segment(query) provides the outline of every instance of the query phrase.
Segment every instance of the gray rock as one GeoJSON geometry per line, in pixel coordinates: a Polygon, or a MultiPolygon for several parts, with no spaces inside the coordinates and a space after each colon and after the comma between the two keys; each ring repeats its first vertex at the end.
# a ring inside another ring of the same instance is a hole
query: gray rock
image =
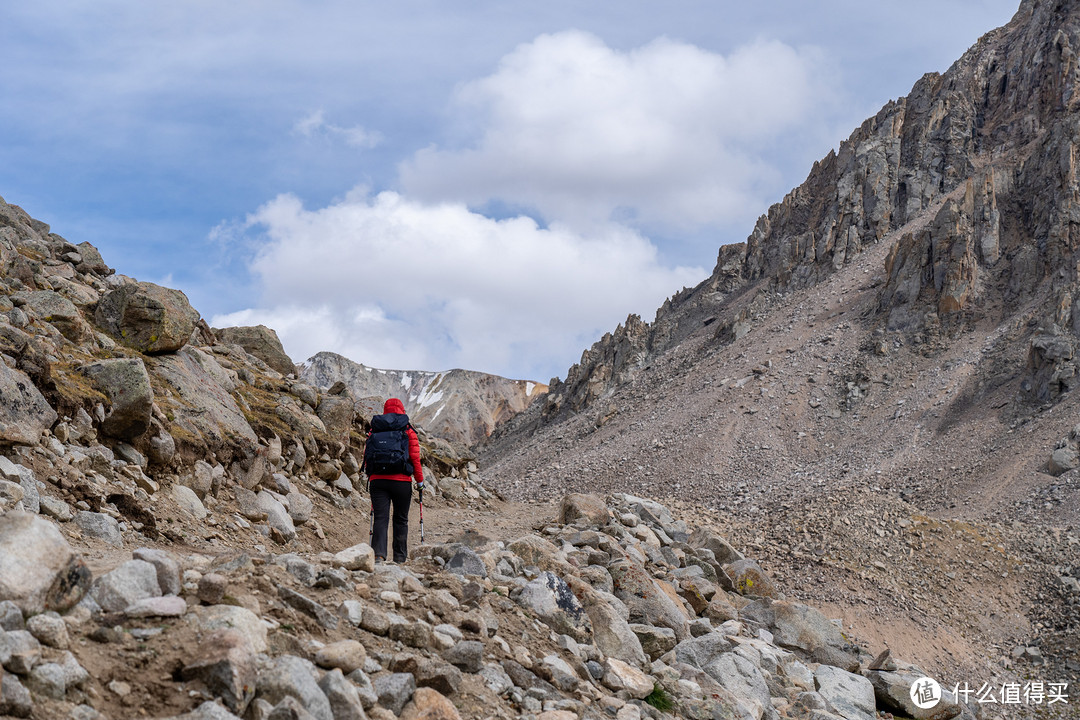
{"type": "Polygon", "coordinates": [[[192,468],[191,472],[183,476],[181,483],[185,486],[191,489],[200,500],[204,499],[212,490],[214,478],[213,466],[202,460],[197,460],[192,468]]]}
{"type": "Polygon", "coordinates": [[[187,298],[181,291],[162,287],[148,282],[134,282],[122,286],[104,295],[99,302],[95,314],[95,323],[125,345],[147,354],[177,352],[187,343],[199,319],[199,314],[191,306],[187,298]]]}
{"type": "Polygon", "coordinates": [[[292,519],[282,504],[267,491],[260,491],[257,495],[256,506],[267,514],[267,520],[272,532],[272,537],[276,536],[281,542],[288,542],[295,538],[296,532],[292,519]]]}
{"type": "Polygon", "coordinates": [[[693,547],[703,548],[712,552],[717,563],[724,565],[743,559],[743,555],[736,550],[720,535],[705,527],[698,527],[690,536],[687,542],[693,547]]]}
{"type": "Polygon", "coordinates": [[[416,681],[411,673],[392,673],[374,678],[374,688],[379,705],[389,710],[396,715],[400,715],[404,706],[411,698],[416,689],[416,681]]]}
{"type": "Polygon", "coordinates": [[[0,670],[0,715],[9,715],[19,718],[30,718],[33,711],[33,702],[30,691],[29,692],[16,676],[7,674],[0,670]]]}
{"type": "MultiPolygon", "coordinates": [[[[23,501],[25,494],[24,490],[18,483],[7,480],[0,480],[0,512],[4,512],[8,509],[14,508],[23,501]]],[[[25,505],[21,505],[21,509],[28,510],[25,505]]]]}
{"type": "Polygon", "coordinates": [[[447,571],[463,576],[473,576],[488,577],[487,569],[481,558],[470,548],[461,546],[447,562],[445,568],[447,571]]]}
{"type": "MultiPolygon", "coordinates": [[[[365,710],[369,710],[377,705],[378,700],[374,688],[374,686],[365,670],[356,670],[348,675],[348,679],[352,682],[356,689],[362,705],[365,710]]],[[[376,661],[369,657],[367,663],[371,668],[370,672],[377,672],[383,669],[376,661]]]]}
{"type": "Polygon", "coordinates": [[[66,623],[56,612],[47,612],[30,617],[26,624],[26,628],[39,642],[50,647],[58,649],[68,649],[69,639],[66,623]]]}
{"type": "Polygon", "coordinates": [[[140,358],[119,358],[98,361],[82,367],[80,371],[89,378],[94,388],[106,396],[109,402],[109,411],[101,425],[102,433],[127,441],[137,437],[149,430],[154,397],[146,367],[140,358]]]}
{"type": "Polygon", "coordinates": [[[256,653],[264,653],[268,651],[267,636],[267,627],[258,616],[246,608],[230,605],[217,605],[206,607],[193,607],[191,613],[192,620],[204,633],[219,629],[235,629],[242,634],[248,643],[256,653]]]}
{"type": "Polygon", "coordinates": [[[275,330],[262,325],[234,327],[212,330],[220,343],[239,345],[248,353],[262,361],[272,369],[284,375],[294,374],[296,370],[295,365],[285,352],[275,330]]]}
{"type": "Polygon", "coordinates": [[[372,572],[375,566],[374,559],[374,553],[371,547],[365,543],[360,543],[335,554],[333,558],[333,564],[337,567],[341,567],[347,570],[354,571],[358,570],[368,572],[372,572]]]}
{"type": "MultiPolygon", "coordinates": [[[[643,666],[648,659],[639,639],[626,619],[629,613],[622,602],[612,595],[584,583],[574,582],[573,589],[582,602],[592,627],[592,642],[605,656],[614,657],[636,666],[643,666]]],[[[604,572],[604,577],[610,577],[604,572]]]]}
{"type": "Polygon", "coordinates": [[[37,514],[40,510],[40,497],[36,478],[32,470],[21,465],[13,463],[5,457],[0,456],[0,476],[19,485],[22,490],[22,500],[24,509],[37,514]]]}
{"type": "Polygon", "coordinates": [[[167,595],[159,597],[150,597],[137,600],[125,608],[124,615],[130,618],[166,617],[181,617],[187,613],[187,604],[183,598],[173,595],[167,595]]]}
{"type": "MultiPolygon", "coordinates": [[[[228,376],[212,357],[196,348],[185,347],[176,353],[149,357],[145,360],[149,371],[164,394],[184,399],[184,403],[172,402],[167,403],[171,418],[168,430],[173,435],[183,434],[186,445],[198,448],[201,443],[206,449],[229,446],[234,448],[237,443],[246,443],[248,447],[257,447],[258,438],[226,386],[228,376]]],[[[159,404],[166,401],[159,398],[159,404]]]]}
{"type": "Polygon", "coordinates": [[[344,676],[341,669],[335,668],[325,674],[318,684],[329,702],[335,720],[366,720],[366,714],[357,688],[344,676]]]}
{"type": "Polygon", "coordinates": [[[34,667],[26,681],[27,688],[34,694],[56,700],[62,700],[66,697],[67,688],[65,679],[66,674],[61,666],[55,663],[43,663],[34,667]]]}
{"type": "Polygon", "coordinates": [[[207,514],[205,507],[195,491],[184,485],[176,484],[171,486],[170,491],[172,498],[180,508],[197,520],[202,520],[206,518],[207,514]]]}
{"type": "Polygon", "coordinates": [[[875,703],[882,710],[920,720],[948,720],[961,714],[962,710],[954,694],[942,688],[942,701],[931,708],[918,708],[911,699],[911,689],[914,683],[920,679],[921,675],[909,672],[892,672],[881,670],[871,670],[866,672],[865,677],[872,685],[875,703]]]}
{"type": "Polygon", "coordinates": [[[172,553],[162,550],[143,547],[136,549],[133,553],[133,559],[142,560],[150,563],[155,567],[158,584],[163,595],[179,595],[182,589],[182,576],[180,564],[172,553]]]}
{"type": "Polygon", "coordinates": [[[591,622],[587,613],[565,582],[555,574],[546,571],[524,586],[516,601],[533,613],[542,621],[558,633],[569,635],[579,642],[588,642],[592,634],[591,622]]]}
{"type": "Polygon", "coordinates": [[[442,653],[443,659],[467,673],[479,673],[483,667],[483,655],[484,651],[483,644],[478,641],[459,641],[442,653]]]}
{"type": "Polygon", "coordinates": [[[64,537],[53,523],[30,513],[10,512],[0,518],[0,601],[8,600],[14,602],[25,615],[32,615],[48,609],[64,611],[80,600],[89,584],[90,574],[82,560],[74,554],[64,537]]]}
{"type": "Polygon", "coordinates": [[[724,653],[732,651],[732,642],[721,631],[715,631],[701,637],[684,640],[678,643],[675,648],[676,661],[684,663],[702,670],[724,653]]]}
{"type": "Polygon", "coordinates": [[[287,495],[286,500],[288,507],[288,513],[295,525],[302,525],[310,519],[314,507],[312,501],[304,494],[297,492],[292,492],[287,495]]]}
{"type": "Polygon", "coordinates": [[[389,617],[385,611],[373,605],[365,605],[363,611],[360,626],[363,630],[378,635],[386,635],[391,625],[389,617]]]}
{"type": "Polygon", "coordinates": [[[5,631],[20,630],[25,629],[25,625],[23,615],[18,605],[8,599],[0,603],[0,629],[5,631]]]}
{"type": "Polygon", "coordinates": [[[333,712],[329,701],[316,681],[314,667],[309,663],[295,656],[285,655],[273,659],[258,675],[257,695],[275,705],[286,697],[293,697],[317,720],[334,720],[333,712]]]}
{"type": "Polygon", "coordinates": [[[424,621],[408,622],[391,623],[388,632],[388,638],[400,642],[410,647],[421,649],[427,649],[436,645],[432,626],[424,621]]]}
{"type": "Polygon", "coordinates": [[[317,570],[315,566],[298,556],[290,556],[285,563],[286,571],[301,583],[307,586],[311,586],[314,582],[317,576],[317,570]]]}
{"type": "Polygon", "coordinates": [[[58,521],[63,522],[67,522],[72,520],[74,516],[72,509],[68,503],[53,497],[46,495],[42,495],[39,500],[39,509],[41,513],[58,521]]]}
{"type": "Polygon", "coordinates": [[[352,600],[345,600],[339,606],[337,610],[338,615],[343,618],[352,625],[358,627],[361,625],[364,609],[363,604],[358,601],[352,600]]]}
{"type": "Polygon", "coordinates": [[[606,504],[602,498],[596,495],[571,493],[564,496],[560,502],[559,517],[559,522],[563,524],[583,524],[588,527],[598,528],[607,525],[609,518],[609,512],[606,504]]]}
{"type": "Polygon", "coordinates": [[[200,682],[213,695],[221,699],[232,712],[242,715],[253,697],[258,675],[255,654],[243,634],[233,629],[217,629],[204,639],[195,654],[195,659],[183,667],[180,675],[186,680],[200,682]]]}
{"type": "Polygon", "coordinates": [[[725,566],[724,570],[731,579],[735,587],[736,592],[745,596],[776,597],[780,594],[775,583],[755,561],[743,558],[725,566]]]}
{"type": "Polygon", "coordinates": [[[642,649],[650,660],[655,660],[675,648],[677,641],[674,631],[669,628],[664,628],[640,624],[630,624],[630,628],[640,641],[642,649]]]}
{"type": "Polygon", "coordinates": [[[828,701],[840,715],[848,720],[875,720],[877,716],[874,685],[867,678],[827,665],[820,665],[814,673],[818,693],[828,701]]]}
{"type": "Polygon", "coordinates": [[[737,652],[721,653],[708,662],[702,669],[743,704],[749,711],[752,716],[760,718],[771,706],[770,693],[766,681],[759,668],[752,662],[737,652]]]}
{"type": "Polygon", "coordinates": [[[279,586],[278,591],[279,597],[288,605],[312,617],[323,627],[329,629],[336,629],[339,623],[338,617],[332,613],[323,606],[310,598],[284,586],[279,586]]]}
{"type": "Polygon", "coordinates": [[[75,522],[85,535],[103,540],[107,543],[116,547],[123,547],[122,535],[117,521],[109,515],[88,511],[79,511],[75,517],[75,522]]]}
{"type": "Polygon", "coordinates": [[[167,466],[171,464],[176,452],[176,447],[174,438],[166,430],[161,430],[158,434],[150,438],[148,452],[148,458],[151,463],[160,466],[167,466]]]}
{"type": "Polygon", "coordinates": [[[641,565],[628,560],[624,560],[612,564],[607,568],[613,579],[615,596],[624,602],[629,609],[633,620],[657,626],[667,627],[673,630],[680,641],[690,636],[689,627],[689,618],[685,610],[670,597],[641,565]]]}
{"type": "Polygon", "coordinates": [[[1048,471],[1051,475],[1058,476],[1068,471],[1080,466],[1080,452],[1075,448],[1071,446],[1067,446],[1054,450],[1048,463],[1048,471]]]}
{"type": "Polygon", "coordinates": [[[6,363],[0,362],[0,397],[4,398],[4,402],[0,404],[0,441],[6,444],[37,445],[43,431],[51,427],[58,416],[26,374],[19,370],[8,367],[6,363]]]}
{"type": "Polygon", "coordinates": [[[6,632],[0,634],[0,663],[6,670],[21,675],[28,675],[41,658],[41,645],[27,630],[6,632]]]}
{"type": "Polygon", "coordinates": [[[135,602],[147,598],[161,596],[161,590],[158,584],[156,568],[150,563],[140,560],[132,560],[122,564],[113,570],[94,581],[90,593],[91,598],[106,612],[122,612],[135,602]]]}
{"type": "Polygon", "coordinates": [[[331,437],[340,442],[348,443],[349,438],[356,412],[353,399],[346,395],[342,396],[324,395],[319,402],[316,412],[331,437]]]}
{"type": "Polygon", "coordinates": [[[488,689],[498,696],[501,696],[510,691],[514,686],[513,682],[507,673],[500,665],[494,664],[487,664],[478,672],[488,689]]]}

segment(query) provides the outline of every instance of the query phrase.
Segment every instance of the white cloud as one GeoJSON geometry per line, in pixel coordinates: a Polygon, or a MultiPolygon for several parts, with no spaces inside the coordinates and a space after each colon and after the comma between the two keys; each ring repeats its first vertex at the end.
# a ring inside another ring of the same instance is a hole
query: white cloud
{"type": "Polygon", "coordinates": [[[760,157],[787,134],[802,133],[805,115],[830,92],[820,53],[812,49],[796,49],[776,41],[756,41],[724,56],[663,37],[627,53],[610,48],[596,36],[576,30],[540,36],[504,57],[493,74],[459,87],[455,102],[467,139],[460,147],[426,147],[400,166],[402,185],[409,194],[430,201],[451,199],[477,206],[494,199],[538,209],[543,216],[581,223],[620,217],[681,229],[736,220],[747,225],[765,206],[762,198],[776,192],[781,173],[760,157]]]}
{"type": "Polygon", "coordinates": [[[306,138],[327,137],[339,137],[349,146],[360,149],[370,149],[379,144],[383,139],[380,133],[368,130],[359,125],[351,127],[343,127],[328,123],[322,110],[316,110],[295,123],[292,131],[306,138]]]}
{"type": "Polygon", "coordinates": [[[702,268],[664,268],[658,264],[656,248],[638,233],[609,224],[586,236],[559,225],[541,228],[529,218],[494,220],[472,212],[460,203],[425,204],[388,191],[374,196],[359,188],[339,202],[318,210],[306,210],[294,195],[281,195],[250,216],[248,225],[265,232],[265,244],[252,266],[264,292],[261,307],[212,318],[214,326],[263,323],[276,328],[287,350],[298,362],[321,350],[333,350],[371,366],[405,369],[444,369],[464,367],[546,380],[551,374],[561,374],[598,335],[615,327],[631,311],[649,318],[667,295],[706,276],[702,268]]]}

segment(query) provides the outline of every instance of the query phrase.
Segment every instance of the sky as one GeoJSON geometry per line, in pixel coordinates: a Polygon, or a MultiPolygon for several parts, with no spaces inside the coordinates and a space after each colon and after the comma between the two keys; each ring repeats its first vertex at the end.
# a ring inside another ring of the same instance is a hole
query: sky
{"type": "Polygon", "coordinates": [[[905,95],[920,75],[945,71],[980,35],[1010,20],[1018,0],[913,0],[900,4],[837,0],[734,3],[717,0],[547,0],[543,3],[331,0],[179,0],[170,4],[115,0],[36,0],[0,8],[0,194],[72,242],[91,241],[117,273],[181,289],[212,326],[268,324],[296,362],[328,349],[373,367],[416,370],[470,369],[541,381],[564,374],[586,348],[634,312],[648,321],[667,297],[709,276],[720,245],[745,240],[758,216],[804,180],[811,166],[889,100],[905,95]]]}

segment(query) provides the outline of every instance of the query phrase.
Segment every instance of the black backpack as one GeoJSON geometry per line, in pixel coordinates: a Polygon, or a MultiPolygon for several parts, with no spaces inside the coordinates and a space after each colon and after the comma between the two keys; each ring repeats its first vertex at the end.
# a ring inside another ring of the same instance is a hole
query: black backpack
{"type": "Polygon", "coordinates": [[[372,417],[371,430],[366,442],[363,468],[368,475],[412,475],[414,471],[409,455],[409,439],[406,429],[411,428],[408,416],[403,414],[391,413],[372,417]]]}

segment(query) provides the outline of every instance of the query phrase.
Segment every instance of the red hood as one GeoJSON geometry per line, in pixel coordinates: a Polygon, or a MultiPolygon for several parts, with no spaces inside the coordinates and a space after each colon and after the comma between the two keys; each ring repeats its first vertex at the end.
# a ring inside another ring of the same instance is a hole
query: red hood
{"type": "Polygon", "coordinates": [[[385,414],[406,414],[402,402],[396,398],[391,398],[385,401],[383,412],[385,414]]]}

